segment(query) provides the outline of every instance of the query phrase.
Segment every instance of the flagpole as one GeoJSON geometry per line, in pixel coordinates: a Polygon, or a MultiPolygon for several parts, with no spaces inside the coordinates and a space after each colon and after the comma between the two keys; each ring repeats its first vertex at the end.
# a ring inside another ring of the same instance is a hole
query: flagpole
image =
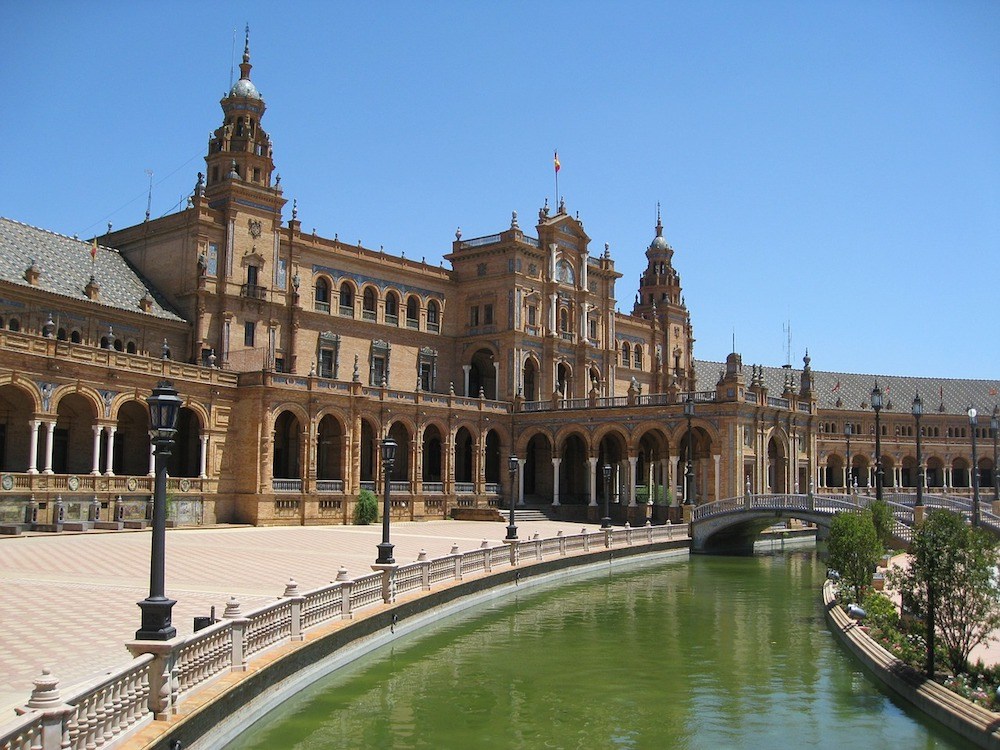
{"type": "Polygon", "coordinates": [[[559,200],[558,175],[560,166],[558,158],[557,148],[554,152],[554,162],[555,184],[555,195],[553,205],[558,213],[559,200]]]}

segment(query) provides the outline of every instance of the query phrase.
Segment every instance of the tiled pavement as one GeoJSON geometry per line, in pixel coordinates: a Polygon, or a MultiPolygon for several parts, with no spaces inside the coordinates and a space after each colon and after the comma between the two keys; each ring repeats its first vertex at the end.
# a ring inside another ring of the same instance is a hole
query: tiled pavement
{"type": "MultiPolygon", "coordinates": [[[[15,717],[12,708],[27,701],[34,680],[46,666],[59,678],[62,693],[131,659],[123,645],[139,626],[138,602],[148,594],[150,532],[144,531],[0,537],[0,725],[15,717]]],[[[280,596],[289,578],[295,578],[302,591],[331,582],[343,564],[351,578],[370,573],[382,527],[322,526],[312,527],[169,529],[166,538],[166,594],[177,600],[172,619],[180,634],[191,633],[193,616],[208,615],[213,604],[220,616],[230,595],[238,597],[245,611],[280,596]]],[[[392,535],[397,563],[413,562],[422,548],[431,558],[447,554],[455,543],[462,552],[477,548],[484,539],[498,545],[505,535],[505,525],[493,522],[432,521],[393,523],[392,535]]],[[[545,521],[520,524],[521,538],[537,532],[543,537],[580,532],[582,524],[545,521]]]]}

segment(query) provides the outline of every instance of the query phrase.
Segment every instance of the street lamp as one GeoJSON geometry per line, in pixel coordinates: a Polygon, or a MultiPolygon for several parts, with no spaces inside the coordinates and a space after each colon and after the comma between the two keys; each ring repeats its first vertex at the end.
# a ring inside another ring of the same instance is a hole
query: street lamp
{"type": "Polygon", "coordinates": [[[518,540],[517,527],[515,524],[515,497],[517,490],[516,478],[519,467],[519,462],[516,455],[511,454],[508,460],[508,468],[511,480],[509,522],[505,539],[510,540],[518,540]]]}
{"type": "Polygon", "coordinates": [[[378,553],[376,564],[383,565],[394,565],[393,550],[394,546],[390,542],[390,505],[391,475],[395,459],[397,444],[390,436],[382,441],[381,446],[384,492],[382,534],[382,542],[377,545],[378,553]]]}
{"type": "Polygon", "coordinates": [[[692,459],[692,439],[691,435],[692,429],[691,424],[694,413],[694,402],[691,394],[688,392],[684,405],[684,412],[687,422],[687,460],[685,474],[685,496],[684,505],[690,505],[694,504],[694,475],[692,459]]]}
{"type": "Polygon", "coordinates": [[[609,510],[610,486],[612,471],[612,466],[608,463],[603,464],[604,489],[605,487],[604,507],[605,511],[604,516],[601,521],[601,529],[607,529],[611,528],[611,522],[609,510]]]}
{"type": "Polygon", "coordinates": [[[880,502],[883,498],[883,473],[880,436],[881,436],[880,423],[880,412],[882,408],[882,393],[876,381],[871,396],[871,401],[872,407],[875,413],[875,448],[876,470],[875,474],[876,484],[876,497],[880,502]]]}
{"type": "Polygon", "coordinates": [[[849,494],[851,492],[852,476],[850,440],[853,432],[853,425],[849,422],[845,422],[844,428],[844,432],[846,439],[846,455],[847,465],[845,479],[845,485],[849,494]]]}
{"type": "Polygon", "coordinates": [[[923,507],[923,495],[924,473],[922,460],[920,419],[923,412],[923,405],[918,393],[916,393],[912,403],[912,411],[916,424],[916,446],[917,478],[915,507],[923,507]]]}
{"type": "Polygon", "coordinates": [[[994,488],[994,500],[1000,500],[1000,475],[997,470],[998,454],[998,434],[1000,434],[1000,407],[995,405],[990,422],[990,429],[994,444],[993,470],[994,488]]]}
{"type": "Polygon", "coordinates": [[[973,517],[972,521],[974,526],[980,526],[980,520],[979,473],[977,463],[977,452],[976,431],[978,422],[976,409],[970,406],[967,413],[968,414],[971,431],[972,451],[972,465],[971,469],[972,475],[973,497],[973,517]]]}
{"type": "Polygon", "coordinates": [[[181,402],[178,392],[169,381],[164,380],[159,383],[147,400],[150,416],[150,435],[155,447],[155,478],[153,502],[149,597],[137,603],[141,610],[141,627],[135,634],[136,640],[154,640],[165,641],[175,637],[176,631],[171,622],[171,611],[175,601],[165,597],[165,548],[167,461],[177,431],[176,426],[181,402]]]}

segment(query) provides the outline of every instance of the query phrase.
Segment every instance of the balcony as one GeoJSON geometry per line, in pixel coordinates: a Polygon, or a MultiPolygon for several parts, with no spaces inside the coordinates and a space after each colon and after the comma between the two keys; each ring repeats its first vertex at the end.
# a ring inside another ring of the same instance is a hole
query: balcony
{"type": "Polygon", "coordinates": [[[256,284],[245,283],[241,287],[240,296],[251,299],[262,300],[266,299],[267,290],[266,287],[256,284]]]}

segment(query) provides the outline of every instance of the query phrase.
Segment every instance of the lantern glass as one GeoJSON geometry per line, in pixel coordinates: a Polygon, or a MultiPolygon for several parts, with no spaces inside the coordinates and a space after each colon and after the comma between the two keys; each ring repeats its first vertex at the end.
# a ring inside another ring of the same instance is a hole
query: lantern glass
{"type": "Polygon", "coordinates": [[[923,404],[921,399],[917,393],[914,398],[912,405],[912,413],[914,417],[918,418],[922,416],[923,412],[923,404]]]}
{"type": "Polygon", "coordinates": [[[876,382],[876,384],[871,394],[871,404],[873,409],[877,411],[882,408],[882,393],[880,389],[876,382]]]}
{"type": "Polygon", "coordinates": [[[975,427],[977,424],[977,409],[970,407],[967,413],[969,418],[970,426],[975,427]]]}
{"type": "Polygon", "coordinates": [[[693,400],[689,395],[684,403],[684,412],[685,416],[690,417],[694,416],[694,404],[693,400]]]}
{"type": "Polygon", "coordinates": [[[508,468],[511,473],[516,473],[519,467],[519,462],[517,456],[513,454],[509,456],[508,463],[508,468]]]}
{"type": "Polygon", "coordinates": [[[161,381],[147,400],[149,406],[151,429],[158,439],[172,439],[176,432],[176,427],[181,401],[176,390],[169,381],[161,381]]]}
{"type": "Polygon", "coordinates": [[[992,414],[990,422],[990,428],[993,432],[995,437],[1000,429],[1000,408],[995,407],[992,414]]]}
{"type": "Polygon", "coordinates": [[[603,471],[604,479],[606,480],[610,479],[612,468],[610,464],[605,464],[603,467],[603,471]]]}
{"type": "Polygon", "coordinates": [[[851,423],[845,423],[844,430],[844,435],[849,436],[853,434],[853,428],[851,423]]]}
{"type": "Polygon", "coordinates": [[[394,462],[396,452],[397,444],[392,438],[387,438],[382,441],[382,459],[385,464],[390,464],[394,462]]]}

